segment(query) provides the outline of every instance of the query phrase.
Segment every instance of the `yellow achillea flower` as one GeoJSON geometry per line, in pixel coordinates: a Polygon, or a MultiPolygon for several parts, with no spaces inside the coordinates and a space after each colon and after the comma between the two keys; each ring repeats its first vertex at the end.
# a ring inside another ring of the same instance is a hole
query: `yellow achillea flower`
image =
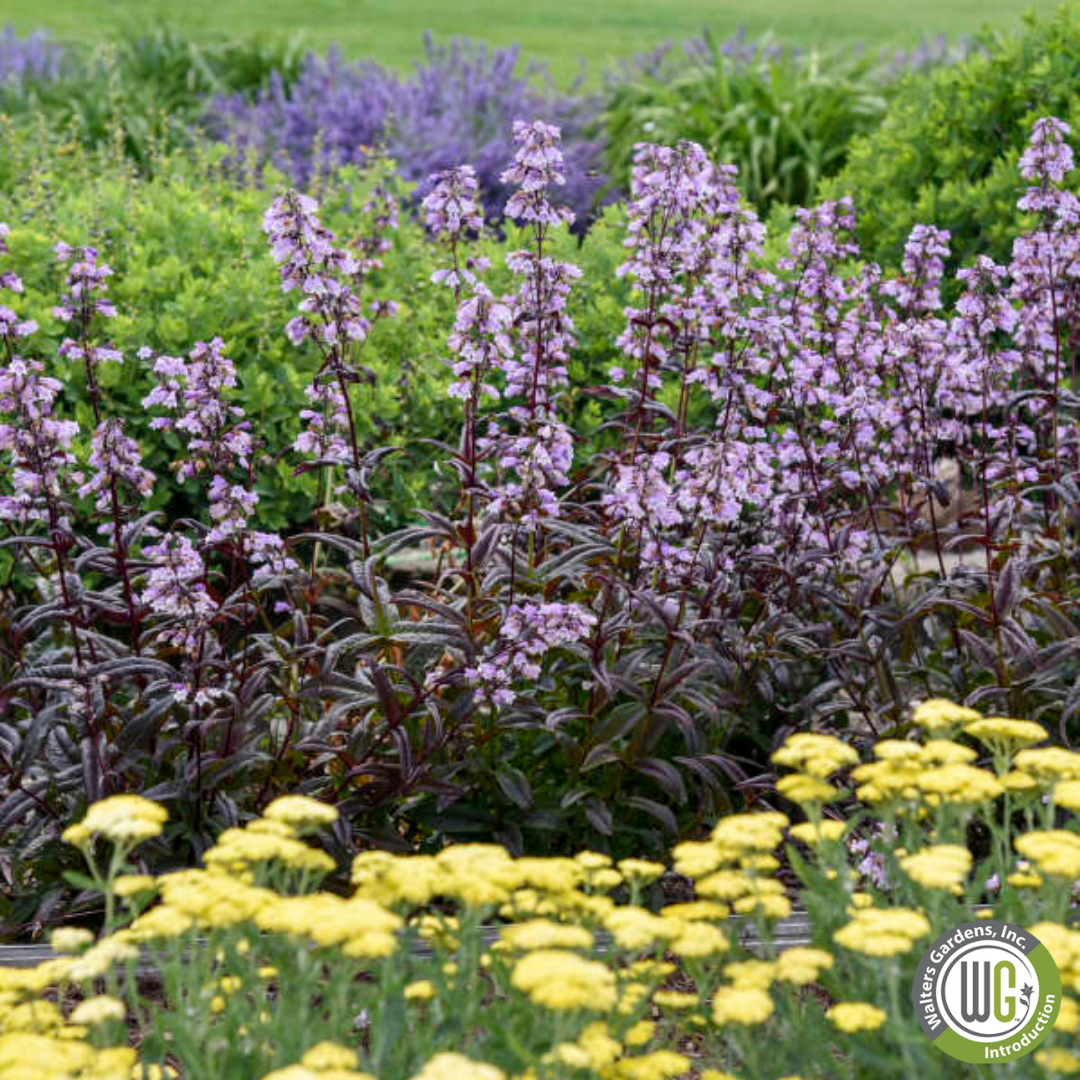
{"type": "Polygon", "coordinates": [[[740,855],[737,861],[740,869],[769,873],[780,868],[780,862],[773,855],[761,853],[749,853],[751,854],[740,855]]]}
{"type": "Polygon", "coordinates": [[[811,733],[796,733],[789,737],[780,749],[773,754],[771,759],[773,763],[802,771],[812,777],[823,780],[845,766],[858,764],[858,754],[850,745],[833,736],[811,733]]]}
{"type": "Polygon", "coordinates": [[[993,800],[1003,793],[1004,789],[997,777],[990,771],[958,762],[923,771],[917,778],[918,787],[925,793],[938,796],[946,802],[960,804],[976,804],[993,800]]]}
{"type": "Polygon", "coordinates": [[[707,1069],[702,1071],[701,1076],[701,1080],[740,1080],[732,1074],[713,1069],[707,1069]]]}
{"type": "Polygon", "coordinates": [[[178,912],[205,926],[225,927],[252,919],[260,909],[281,898],[271,890],[252,886],[222,872],[211,872],[203,870],[184,870],[160,876],[158,882],[165,903],[178,912]]]}
{"type": "Polygon", "coordinates": [[[919,757],[896,757],[861,765],[852,771],[851,775],[860,785],[856,790],[856,796],[865,803],[872,805],[896,799],[915,801],[919,796],[916,782],[922,771],[919,757]]]}
{"type": "Polygon", "coordinates": [[[905,908],[882,909],[867,907],[853,911],[852,921],[835,932],[833,940],[846,948],[866,955],[884,957],[899,955],[910,951],[916,941],[930,932],[930,924],[921,911],[905,908]]]}
{"type": "Polygon", "coordinates": [[[654,1022],[647,1020],[642,1020],[632,1026],[625,1034],[623,1038],[625,1045],[635,1047],[647,1044],[652,1038],[655,1032],[656,1026],[654,1022]]]}
{"type": "Polygon", "coordinates": [[[82,982],[102,977],[118,964],[137,959],[138,949],[118,933],[101,940],[81,954],[68,962],[67,973],[70,982],[82,982]]]}
{"type": "Polygon", "coordinates": [[[668,941],[679,935],[680,927],[670,919],[666,919],[640,908],[626,906],[613,909],[603,920],[605,928],[610,932],[617,945],[624,949],[639,950],[647,949],[659,941],[668,941]]]}
{"type": "Polygon", "coordinates": [[[528,954],[517,963],[511,975],[511,984],[538,1004],[552,1010],[574,1010],[611,1011],[617,999],[615,974],[604,964],[584,959],[575,953],[563,950],[545,949],[528,954]]]}
{"type": "Polygon", "coordinates": [[[752,891],[753,883],[749,876],[741,871],[729,870],[720,870],[696,882],[696,891],[699,896],[727,900],[733,900],[752,891]]]}
{"type": "Polygon", "coordinates": [[[828,802],[838,795],[838,789],[827,782],[807,774],[795,773],[780,778],[775,785],[777,791],[792,801],[799,804],[828,802]]]}
{"type": "Polygon", "coordinates": [[[658,990],[653,995],[652,999],[656,1005],[669,1009],[680,1010],[691,1008],[697,1005],[700,999],[697,994],[670,990],[658,990]]]}
{"type": "Polygon", "coordinates": [[[301,834],[334,823],[338,817],[338,811],[333,807],[314,799],[299,795],[287,795],[275,799],[265,810],[263,815],[266,820],[282,824],[301,834]]]}
{"type": "Polygon", "coordinates": [[[882,761],[891,761],[918,760],[922,758],[923,746],[917,742],[897,739],[883,739],[874,744],[873,750],[876,759],[882,761]]]}
{"type": "Polygon", "coordinates": [[[411,1080],[505,1080],[505,1074],[496,1066],[475,1061],[462,1055],[453,1052],[435,1054],[411,1080]]]}
{"type": "Polygon", "coordinates": [[[635,858],[626,858],[618,862],[617,867],[624,877],[633,884],[642,885],[648,884],[657,879],[664,873],[665,869],[663,864],[635,858]]]}
{"type": "Polygon", "coordinates": [[[10,1007],[0,1013],[0,1031],[11,1032],[22,1031],[41,1034],[54,1034],[64,1027],[64,1017],[61,1011],[53,1002],[46,1000],[36,1000],[21,1003],[10,1007]]]}
{"type": "MultiPolygon", "coordinates": [[[[528,884],[524,875],[509,854],[500,845],[486,844],[458,844],[442,849],[434,859],[444,876],[439,880],[439,892],[475,907],[495,906],[504,902],[514,890],[528,884]]],[[[568,858],[561,863],[572,868],[572,877],[564,870],[562,880],[580,881],[584,874],[583,869],[568,858]]]]}
{"type": "Polygon", "coordinates": [[[650,986],[643,982],[635,981],[623,984],[620,990],[616,1011],[619,1015],[628,1016],[636,1012],[641,1004],[649,997],[650,986]]]}
{"type": "Polygon", "coordinates": [[[63,841],[78,847],[85,847],[96,834],[102,836],[115,844],[134,845],[159,835],[168,817],[167,811],[159,805],[141,796],[128,794],[111,796],[91,805],[82,821],[67,828],[60,836],[63,841]]]}
{"type": "Polygon", "coordinates": [[[56,953],[75,953],[80,952],[94,941],[94,935],[90,930],[80,927],[60,927],[53,931],[50,937],[50,945],[56,953]]]}
{"type": "Polygon", "coordinates": [[[652,995],[652,1000],[658,1004],[663,1009],[673,1009],[677,1010],[692,1009],[701,1001],[697,994],[688,994],[683,990],[657,990],[657,993],[652,995]]]}
{"type": "Polygon", "coordinates": [[[918,725],[930,731],[976,721],[982,718],[981,714],[973,709],[958,705],[946,699],[935,698],[925,701],[914,710],[913,721],[918,725]]]}
{"type": "Polygon", "coordinates": [[[926,741],[921,748],[919,759],[924,765],[938,765],[967,764],[977,759],[978,755],[972,748],[950,739],[940,738],[931,738],[926,741]]]}
{"type": "Polygon", "coordinates": [[[699,841],[685,841],[675,846],[672,852],[674,869],[678,874],[695,879],[711,874],[721,866],[724,860],[722,853],[715,843],[699,841]]]}
{"type": "Polygon", "coordinates": [[[942,844],[930,847],[911,855],[905,856],[899,860],[901,868],[913,880],[924,887],[946,889],[953,891],[959,890],[971,869],[973,859],[968,849],[959,845],[942,844]]]}
{"type": "Polygon", "coordinates": [[[191,917],[166,904],[162,904],[153,908],[139,916],[130,924],[128,931],[132,940],[137,941],[165,940],[179,937],[194,925],[191,917]]]}
{"type": "Polygon", "coordinates": [[[1064,986],[1080,993],[1080,931],[1071,930],[1059,923],[1045,921],[1030,927],[1032,934],[1042,942],[1053,957],[1061,975],[1064,986]]]}
{"type": "Polygon", "coordinates": [[[1051,1072],[1066,1075],[1074,1075],[1080,1073],[1080,1056],[1060,1047],[1056,1047],[1046,1050],[1038,1050],[1034,1055],[1036,1062],[1051,1072]]]}
{"type": "Polygon", "coordinates": [[[1014,769],[999,776],[999,780],[1007,791],[1029,791],[1039,788],[1039,783],[1029,774],[1014,769]]]}
{"type": "Polygon", "coordinates": [[[834,964],[834,958],[831,953],[821,949],[810,947],[793,947],[780,953],[776,963],[776,977],[779,981],[788,982],[798,985],[806,985],[815,981],[823,970],[831,969],[834,964]]]}
{"type": "Polygon", "coordinates": [[[690,1059],[679,1053],[668,1050],[656,1050],[646,1055],[622,1058],[615,1062],[608,1071],[610,1076],[624,1080],[669,1080],[686,1072],[690,1066],[690,1059]]]}
{"type": "Polygon", "coordinates": [[[846,1033],[853,1033],[866,1030],[876,1030],[886,1021],[887,1015],[884,1011],[870,1004],[861,1002],[842,1002],[835,1005],[826,1012],[826,1016],[837,1028],[846,1033]]]}
{"type": "Polygon", "coordinates": [[[423,1001],[431,1000],[435,995],[436,992],[434,984],[429,980],[426,979],[414,981],[406,985],[403,992],[404,999],[408,1001],[412,1000],[423,1001]]]}
{"type": "Polygon", "coordinates": [[[815,846],[820,843],[838,841],[843,835],[847,826],[845,822],[829,819],[818,822],[803,822],[790,827],[789,832],[794,839],[811,846],[815,846]]]}
{"type": "Polygon", "coordinates": [[[774,1004],[768,990],[755,986],[740,985],[720,988],[715,994],[712,1007],[712,1019],[715,1024],[722,1025],[731,1023],[747,1026],[753,1026],[764,1022],[774,1013],[774,1004]]]}
{"type": "Polygon", "coordinates": [[[620,886],[624,880],[622,874],[612,868],[605,868],[590,874],[586,884],[589,889],[598,892],[607,892],[620,886]]]}
{"type": "Polygon", "coordinates": [[[204,860],[208,869],[220,868],[227,871],[234,867],[243,868],[250,864],[272,861],[277,861],[294,869],[317,873],[327,873],[335,869],[335,863],[326,853],[310,847],[299,840],[262,832],[255,832],[245,829],[230,828],[223,832],[214,846],[206,853],[204,860]]]}
{"type": "Polygon", "coordinates": [[[428,912],[410,919],[410,924],[416,927],[421,938],[431,941],[441,948],[447,951],[454,951],[458,948],[460,943],[455,933],[460,930],[460,922],[456,917],[428,912]]]}
{"type": "Polygon", "coordinates": [[[726,847],[736,851],[748,849],[770,852],[779,847],[783,839],[783,829],[791,824],[787,815],[773,811],[732,814],[721,819],[711,832],[711,840],[722,847],[726,847]]]}
{"type": "Polygon", "coordinates": [[[329,1070],[338,1069],[347,1070],[356,1068],[359,1060],[356,1051],[332,1041],[323,1041],[308,1049],[301,1057],[301,1064],[315,1070],[329,1070]]]}
{"type": "Polygon", "coordinates": [[[752,959],[730,963],[724,966],[723,971],[726,978],[732,983],[740,987],[753,987],[767,989],[775,979],[777,972],[777,962],[752,959]]]}
{"type": "Polygon", "coordinates": [[[661,917],[672,918],[690,922],[699,921],[722,920],[730,914],[730,908],[724,904],[708,900],[699,900],[668,905],[659,911],[661,917]]]}
{"type": "Polygon", "coordinates": [[[346,955],[354,957],[381,957],[393,954],[397,948],[396,931],[403,926],[403,918],[370,900],[361,898],[343,899],[331,894],[321,893],[307,896],[279,897],[256,913],[254,922],[261,930],[288,934],[309,939],[324,947],[340,947],[346,955]]]}
{"type": "Polygon", "coordinates": [[[537,919],[503,927],[500,932],[500,943],[511,950],[532,951],[539,949],[566,949],[589,948],[594,944],[593,933],[583,926],[561,924],[545,919],[537,919]]]}
{"type": "Polygon", "coordinates": [[[609,1034],[606,1023],[599,1021],[588,1024],[576,1041],[559,1043],[545,1058],[575,1068],[602,1070],[616,1061],[622,1050],[622,1045],[609,1034]]]}
{"type": "Polygon", "coordinates": [[[1080,779],[1080,754],[1060,747],[1041,748],[1021,750],[1016,756],[1014,764],[1016,769],[1033,775],[1045,781],[1056,779],[1080,779]]]}
{"type": "Polygon", "coordinates": [[[135,895],[156,891],[157,886],[155,880],[152,876],[143,874],[130,874],[117,877],[113,884],[113,889],[116,895],[126,898],[135,895]]]}
{"type": "Polygon", "coordinates": [[[684,923],[680,932],[670,943],[668,947],[673,954],[686,958],[697,958],[715,955],[728,950],[731,945],[722,930],[708,923],[698,921],[684,923]]]}
{"type": "Polygon", "coordinates": [[[1080,835],[1063,830],[1033,831],[1014,839],[1014,847],[1022,855],[1033,862],[1041,873],[1073,879],[1080,877],[1080,835]]]}
{"type": "Polygon", "coordinates": [[[965,726],[964,731],[981,742],[995,752],[1008,752],[1015,748],[1031,746],[1043,741],[1048,737],[1045,729],[1038,723],[1001,717],[989,717],[974,722],[965,726]]]}
{"type": "Polygon", "coordinates": [[[1009,874],[1006,879],[1007,883],[1014,888],[1022,888],[1037,889],[1042,887],[1044,880],[1040,874],[1030,869],[1030,865],[1025,861],[1020,869],[1009,874]]]}
{"type": "Polygon", "coordinates": [[[1068,1033],[1075,1033],[1080,1027],[1080,1007],[1074,999],[1064,995],[1061,1000],[1059,1012],[1054,1025],[1055,1029],[1068,1033]]]}
{"type": "Polygon", "coordinates": [[[612,861],[611,857],[603,853],[596,852],[589,850],[585,850],[578,853],[574,856],[574,861],[576,862],[588,871],[593,872],[612,866],[612,861]]]}
{"type": "Polygon", "coordinates": [[[276,836],[289,839],[295,839],[297,835],[296,830],[281,821],[260,818],[247,823],[244,827],[245,832],[276,836]]]}
{"type": "Polygon", "coordinates": [[[1065,780],[1055,784],[1052,791],[1052,797],[1055,804],[1073,811],[1080,811],[1080,780],[1065,780]]]}
{"type": "MultiPolygon", "coordinates": [[[[737,914],[746,915],[757,914],[766,919],[784,919],[791,915],[792,907],[791,901],[785,896],[773,893],[758,892],[752,895],[744,896],[734,901],[733,908],[737,914]]],[[[775,884],[779,887],[780,883],[766,882],[762,884],[775,884]]]]}

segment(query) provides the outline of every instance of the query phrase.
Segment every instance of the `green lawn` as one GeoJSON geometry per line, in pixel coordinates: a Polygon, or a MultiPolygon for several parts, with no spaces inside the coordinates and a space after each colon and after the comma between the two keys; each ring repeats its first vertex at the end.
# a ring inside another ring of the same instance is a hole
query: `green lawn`
{"type": "Polygon", "coordinates": [[[521,42],[528,56],[544,60],[559,79],[570,78],[584,59],[593,74],[620,57],[651,48],[663,40],[692,37],[705,25],[724,36],[744,23],[752,36],[771,31],[784,40],[802,44],[863,42],[870,46],[914,46],[922,35],[948,34],[952,38],[972,33],[987,23],[1000,28],[1015,28],[1022,12],[1030,6],[1043,13],[1053,10],[1055,0],[1018,3],[1013,0],[764,0],[750,5],[737,0],[505,0],[166,0],[0,0],[0,26],[10,23],[23,32],[43,25],[62,38],[104,39],[127,22],[160,18],[195,36],[270,34],[297,34],[317,48],[336,41],[350,57],[370,56],[390,65],[406,66],[420,53],[422,32],[429,28],[440,40],[455,34],[481,38],[498,45],[521,42]]]}

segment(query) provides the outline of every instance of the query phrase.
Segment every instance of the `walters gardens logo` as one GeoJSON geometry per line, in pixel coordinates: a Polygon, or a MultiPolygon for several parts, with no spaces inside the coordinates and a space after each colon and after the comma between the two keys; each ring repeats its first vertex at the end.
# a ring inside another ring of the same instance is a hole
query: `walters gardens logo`
{"type": "Polygon", "coordinates": [[[912,995],[917,1017],[926,1035],[944,1052],[965,1063],[982,1064],[1016,1060],[1032,1051],[1053,1027],[1060,1006],[1061,982],[1057,967],[1048,950],[1028,930],[1010,923],[988,920],[965,923],[943,934],[924,952],[915,974],[912,995]]]}

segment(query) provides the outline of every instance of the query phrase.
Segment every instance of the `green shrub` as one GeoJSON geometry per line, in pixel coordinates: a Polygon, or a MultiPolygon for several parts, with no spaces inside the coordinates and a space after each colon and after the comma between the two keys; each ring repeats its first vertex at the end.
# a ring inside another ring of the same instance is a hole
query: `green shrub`
{"type": "MultiPolygon", "coordinates": [[[[222,336],[239,372],[242,406],[269,446],[286,446],[298,429],[304,388],[319,364],[314,353],[294,348],[282,334],[296,298],[282,295],[260,223],[279,177],[270,172],[245,179],[223,174],[221,149],[162,156],[149,178],[137,175],[130,163],[53,140],[42,129],[9,129],[4,133],[10,152],[0,164],[0,218],[12,226],[11,245],[27,268],[21,311],[41,323],[46,350],[60,343],[60,324],[51,314],[62,279],[51,250],[56,239],[97,246],[113,270],[112,293],[120,313],[109,329],[128,362],[114,373],[108,391],[120,415],[143,418],[142,398],[151,388],[148,366],[135,357],[141,346],[170,355],[185,355],[196,341],[222,336]]],[[[404,214],[381,272],[373,278],[373,293],[399,301],[400,316],[377,322],[365,355],[376,376],[369,388],[362,429],[370,444],[403,443],[409,446],[409,466],[385,468],[383,493],[399,514],[415,502],[430,454],[420,439],[445,437],[449,433],[443,403],[446,380],[439,357],[452,315],[449,299],[427,283],[434,263],[422,228],[404,214]]],[[[260,517],[266,527],[279,529],[310,522],[317,484],[313,476],[294,477],[282,462],[261,489],[260,517]]],[[[357,211],[374,179],[345,170],[320,192],[330,224],[344,236],[354,233],[363,217],[357,211]]],[[[84,374],[76,365],[62,362],[68,402],[76,418],[89,430],[84,374]]],[[[199,487],[190,481],[185,489],[158,492],[176,513],[203,506],[199,487]]],[[[157,442],[149,464],[162,472],[172,447],[157,442]]]]}
{"type": "Polygon", "coordinates": [[[985,37],[986,52],[925,77],[907,79],[898,90],[879,129],[853,142],[847,167],[818,189],[821,199],[854,194],[859,216],[858,234],[866,255],[886,266],[897,266],[912,225],[926,222],[951,231],[955,264],[967,265],[977,253],[986,253],[1007,262],[1013,236],[1025,226],[1014,204],[1025,186],[1015,166],[1036,118],[1053,114],[1075,125],[1080,112],[1080,5],[1063,4],[1049,20],[1027,16],[1025,30],[1017,36],[985,37]]]}

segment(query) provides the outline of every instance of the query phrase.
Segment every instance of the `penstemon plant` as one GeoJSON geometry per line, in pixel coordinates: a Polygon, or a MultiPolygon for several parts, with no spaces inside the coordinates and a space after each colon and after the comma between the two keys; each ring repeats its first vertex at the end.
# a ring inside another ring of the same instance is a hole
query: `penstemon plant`
{"type": "Polygon", "coordinates": [[[913,232],[899,277],[859,261],[851,199],[798,211],[783,257],[769,264],[764,226],[739,199],[735,173],[692,144],[637,147],[620,277],[630,292],[605,385],[574,386],[575,325],[587,281],[562,253],[573,216],[558,200],[567,173],[557,128],[539,121],[514,125],[515,156],[501,175],[520,246],[497,268],[485,257],[479,178],[464,164],[435,176],[420,209],[441,262],[432,283],[455,303],[446,343],[459,442],[438,447],[457,489],[443,510],[416,509],[412,526],[387,534],[372,511],[372,475],[400,460],[362,436],[359,419],[372,407],[372,326],[399,315],[395,299],[372,294],[398,207],[392,184],[377,184],[350,237],[326,228],[313,197],[287,190],[273,200],[263,221],[283,292],[297,301],[284,333],[311,370],[292,445],[268,445],[242,408],[227,342],[211,338],[179,358],[142,351],[124,370],[147,383],[145,431],[111,419],[102,367],[122,361],[103,333],[112,315],[108,267],[93,249],[58,248],[64,267],[61,360],[83,364],[92,430],[65,416],[15,271],[1,267],[3,545],[12,562],[4,596],[0,835],[13,854],[0,868],[29,893],[72,866],[58,833],[76,809],[107,795],[138,791],[169,806],[167,839],[140,849],[148,869],[173,858],[167,840],[193,858],[288,790],[322,798],[340,811],[329,841],[339,862],[362,847],[437,848],[448,839],[494,838],[514,850],[562,851],[581,837],[614,855],[656,854],[768,785],[766,756],[789,727],[826,724],[857,737],[902,733],[917,700],[944,695],[1034,721],[1052,714],[1066,740],[1078,706],[1075,614],[1077,229],[1076,199],[1061,186],[1073,165],[1066,124],[1047,117],[1036,124],[1020,167],[1030,186],[1022,205],[1036,219],[1006,267],[983,258],[959,274],[960,299],[950,312],[941,300],[948,235],[927,225],[913,232]],[[259,478],[282,460],[319,477],[320,504],[310,531],[283,537],[260,523],[259,478]],[[208,521],[148,512],[142,502],[154,484],[139,440],[169,437],[176,473],[205,485],[208,521]],[[393,556],[418,547],[432,554],[433,573],[401,583],[393,556]],[[601,420],[586,445],[573,421],[591,408],[601,420]]]}

